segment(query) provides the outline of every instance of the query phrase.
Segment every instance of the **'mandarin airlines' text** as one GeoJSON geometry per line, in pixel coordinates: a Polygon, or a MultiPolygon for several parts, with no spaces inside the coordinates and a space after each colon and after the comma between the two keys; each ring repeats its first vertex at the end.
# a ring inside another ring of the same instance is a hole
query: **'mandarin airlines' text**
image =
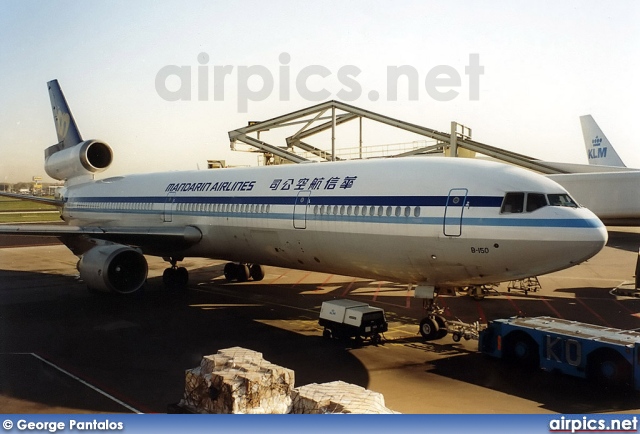
{"type": "Polygon", "coordinates": [[[166,187],[165,192],[200,192],[211,191],[222,192],[245,191],[251,191],[255,185],[256,181],[237,181],[235,182],[217,182],[212,184],[211,182],[205,183],[171,183],[166,187]]]}

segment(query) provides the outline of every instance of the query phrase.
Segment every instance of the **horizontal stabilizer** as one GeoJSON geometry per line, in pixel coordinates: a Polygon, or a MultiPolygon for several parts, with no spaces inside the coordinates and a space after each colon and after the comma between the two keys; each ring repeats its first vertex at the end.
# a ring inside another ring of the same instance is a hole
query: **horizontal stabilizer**
{"type": "Polygon", "coordinates": [[[22,194],[10,193],[4,192],[0,192],[0,196],[12,198],[22,200],[35,202],[43,204],[51,205],[60,207],[63,206],[64,202],[65,201],[48,198],[34,196],[22,194]]]}

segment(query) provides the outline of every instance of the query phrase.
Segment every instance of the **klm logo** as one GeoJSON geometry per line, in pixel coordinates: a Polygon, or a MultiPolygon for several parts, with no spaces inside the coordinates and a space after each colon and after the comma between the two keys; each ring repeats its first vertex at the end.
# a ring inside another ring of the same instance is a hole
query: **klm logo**
{"type": "Polygon", "coordinates": [[[63,113],[60,109],[56,108],[54,118],[56,126],[58,136],[62,141],[66,137],[69,127],[70,121],[70,117],[68,113],[63,113]]]}
{"type": "Polygon", "coordinates": [[[597,136],[591,141],[593,148],[588,150],[588,157],[591,161],[591,159],[606,158],[607,151],[607,147],[600,147],[603,139],[597,136]]]}

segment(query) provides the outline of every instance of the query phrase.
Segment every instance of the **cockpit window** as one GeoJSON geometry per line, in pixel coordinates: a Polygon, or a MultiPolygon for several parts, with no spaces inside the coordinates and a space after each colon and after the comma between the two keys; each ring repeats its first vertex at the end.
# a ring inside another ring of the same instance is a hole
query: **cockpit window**
{"type": "Polygon", "coordinates": [[[501,209],[501,213],[522,213],[524,208],[524,203],[525,193],[521,192],[506,193],[501,209]]]}
{"type": "Polygon", "coordinates": [[[559,206],[577,208],[579,207],[577,203],[567,194],[549,194],[547,195],[549,202],[550,206],[559,206]]]}
{"type": "Polygon", "coordinates": [[[526,203],[527,203],[526,208],[526,212],[532,212],[540,208],[547,206],[547,200],[544,194],[536,193],[528,193],[526,203]]]}
{"type": "Polygon", "coordinates": [[[502,204],[501,213],[515,213],[532,212],[548,205],[547,198],[544,194],[539,193],[510,192],[506,194],[502,204]]]}

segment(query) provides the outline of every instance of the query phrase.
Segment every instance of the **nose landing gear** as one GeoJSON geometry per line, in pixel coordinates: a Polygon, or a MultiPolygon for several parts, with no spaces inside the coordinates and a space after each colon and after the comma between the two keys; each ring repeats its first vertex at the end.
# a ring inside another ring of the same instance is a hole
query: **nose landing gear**
{"type": "Polygon", "coordinates": [[[426,313],[426,317],[423,318],[420,323],[420,333],[425,340],[428,341],[444,338],[448,332],[448,322],[442,314],[445,310],[436,304],[437,292],[434,291],[434,297],[432,298],[423,300],[423,307],[426,313]]]}

